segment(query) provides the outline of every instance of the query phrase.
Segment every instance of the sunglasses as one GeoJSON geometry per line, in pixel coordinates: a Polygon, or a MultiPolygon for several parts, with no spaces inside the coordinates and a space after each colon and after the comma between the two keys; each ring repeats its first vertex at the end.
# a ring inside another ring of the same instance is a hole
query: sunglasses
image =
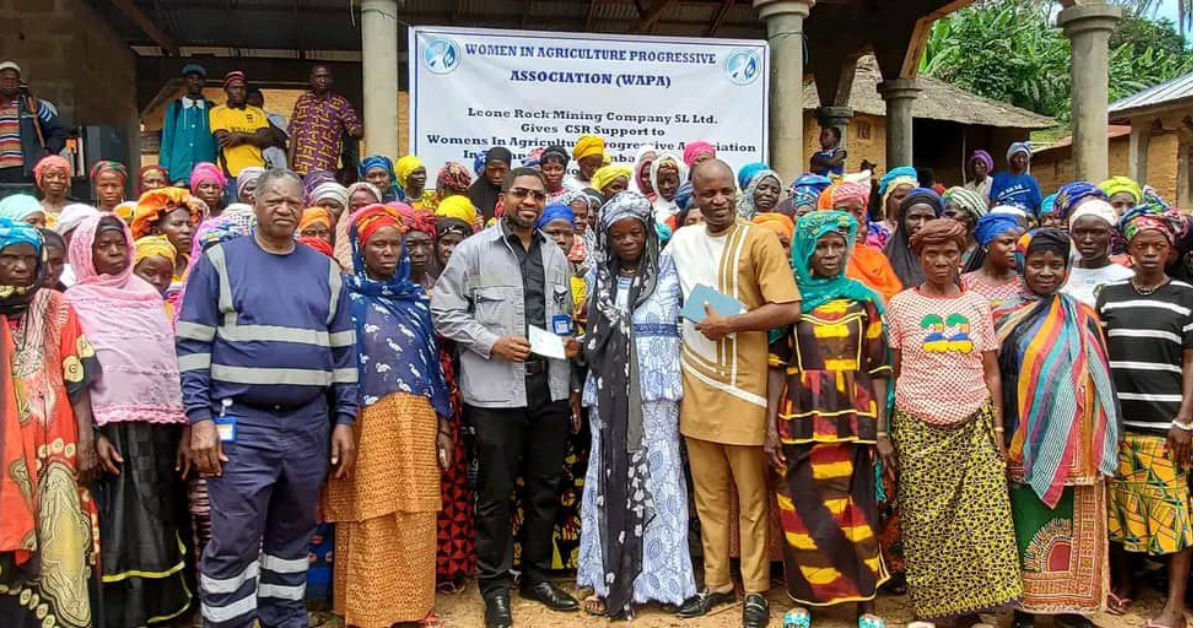
{"type": "Polygon", "coordinates": [[[532,190],[519,187],[512,187],[505,193],[514,196],[519,200],[523,200],[531,195],[535,201],[542,202],[546,200],[547,196],[544,191],[532,190]]]}

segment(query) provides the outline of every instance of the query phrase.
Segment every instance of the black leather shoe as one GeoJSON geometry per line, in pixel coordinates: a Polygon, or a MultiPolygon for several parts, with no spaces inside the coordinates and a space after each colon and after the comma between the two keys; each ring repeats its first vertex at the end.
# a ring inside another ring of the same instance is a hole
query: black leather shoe
{"type": "Polygon", "coordinates": [[[521,587],[520,594],[522,598],[539,602],[551,610],[563,612],[574,611],[579,608],[579,602],[571,595],[559,588],[548,582],[542,582],[526,587],[521,587]]]}
{"type": "Polygon", "coordinates": [[[503,591],[490,594],[484,596],[485,608],[485,622],[486,628],[512,628],[513,622],[511,611],[509,595],[507,591],[503,591]]]}
{"type": "Polygon", "coordinates": [[[769,622],[770,613],[768,601],[760,594],[752,593],[746,595],[744,601],[743,624],[744,628],[766,628],[769,622]]]}
{"type": "Polygon", "coordinates": [[[694,618],[706,615],[715,607],[720,605],[734,602],[736,598],[734,590],[722,593],[718,593],[705,588],[684,602],[677,612],[677,616],[683,618],[694,618]]]}

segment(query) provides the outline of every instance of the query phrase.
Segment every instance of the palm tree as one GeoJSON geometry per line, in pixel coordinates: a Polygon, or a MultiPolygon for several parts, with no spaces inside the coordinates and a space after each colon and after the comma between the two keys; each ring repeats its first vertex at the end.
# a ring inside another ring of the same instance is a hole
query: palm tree
{"type": "MultiPolygon", "coordinates": [[[[1178,32],[1181,37],[1187,37],[1187,30],[1191,28],[1193,17],[1193,0],[1176,0],[1178,18],[1178,32]]],[[[1118,4],[1127,7],[1136,15],[1144,17],[1157,10],[1163,5],[1164,0],[1117,0],[1118,4]]]]}

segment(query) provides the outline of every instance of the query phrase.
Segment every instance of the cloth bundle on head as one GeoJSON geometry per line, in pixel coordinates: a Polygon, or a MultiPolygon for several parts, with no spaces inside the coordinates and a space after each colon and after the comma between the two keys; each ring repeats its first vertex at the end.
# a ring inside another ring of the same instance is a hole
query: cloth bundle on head
{"type": "Polygon", "coordinates": [[[570,224],[573,230],[575,223],[575,217],[574,212],[568,205],[557,203],[545,207],[536,225],[538,229],[543,229],[551,222],[558,220],[563,220],[570,224]]]}
{"type": "Polygon", "coordinates": [[[349,192],[347,188],[336,182],[324,182],[316,186],[308,196],[310,204],[314,205],[324,200],[331,200],[340,205],[343,209],[347,208],[349,200],[349,192]]]}
{"type": "Polygon", "coordinates": [[[242,198],[251,184],[256,184],[258,180],[266,171],[265,169],[257,166],[250,166],[243,169],[237,177],[235,185],[238,198],[242,198]]]}
{"type": "Polygon", "coordinates": [[[782,179],[777,173],[761,163],[762,167],[755,170],[753,174],[746,183],[747,185],[737,203],[737,213],[740,218],[749,219],[753,217],[757,211],[754,196],[759,187],[772,179],[782,192],[782,179]]]}
{"type": "Polygon", "coordinates": [[[455,161],[448,161],[438,172],[436,183],[438,187],[447,190],[449,194],[465,196],[473,181],[473,177],[466,167],[455,161]]]}
{"type": "Polygon", "coordinates": [[[478,214],[470,199],[464,196],[454,195],[446,198],[441,201],[434,212],[435,217],[442,217],[458,219],[469,225],[473,228],[478,218],[478,214]]]}
{"type": "Polygon", "coordinates": [[[207,162],[201,162],[194,165],[190,178],[189,184],[189,188],[193,194],[197,193],[199,186],[205,182],[214,182],[223,190],[227,183],[227,178],[220,168],[214,164],[207,162]]]}
{"type": "Polygon", "coordinates": [[[815,210],[831,210],[835,209],[839,201],[856,198],[860,200],[865,211],[870,195],[870,188],[861,184],[844,181],[839,181],[825,188],[820,194],[816,202],[815,210]]]}
{"type": "Polygon", "coordinates": [[[693,168],[699,155],[706,154],[716,155],[716,148],[710,143],[704,140],[696,140],[685,144],[683,155],[683,159],[688,168],[693,168]]]}
{"type": "Polygon", "coordinates": [[[1081,218],[1090,217],[1098,218],[1106,223],[1111,227],[1116,227],[1119,220],[1115,210],[1108,201],[1096,198],[1085,200],[1077,205],[1071,213],[1068,222],[1068,228],[1073,227],[1077,220],[1081,218]]]}
{"type": "Polygon", "coordinates": [[[156,289],[133,273],[135,245],[129,228],[112,214],[101,214],[87,219],[80,224],[68,248],[68,260],[78,280],[64,295],[77,313],[81,327],[95,348],[104,368],[104,385],[91,387],[92,412],[96,425],[101,426],[113,421],[144,421],[152,423],[185,423],[173,330],[163,315],[163,300],[156,289]],[[93,245],[99,234],[109,230],[120,231],[126,242],[126,266],[119,274],[100,274],[93,263],[93,245]],[[136,378],[121,375],[136,373],[136,378]]]}
{"type": "Polygon", "coordinates": [[[754,177],[759,173],[770,168],[767,164],[760,162],[752,162],[746,164],[739,169],[736,177],[739,189],[744,193],[749,191],[749,187],[754,177]]]}
{"type": "Polygon", "coordinates": [[[329,211],[323,207],[311,207],[304,210],[302,214],[296,230],[297,233],[302,233],[311,226],[319,224],[324,225],[326,229],[332,232],[333,226],[333,218],[329,211]]]}
{"type": "Polygon", "coordinates": [[[793,235],[795,224],[792,219],[785,214],[774,212],[766,212],[757,214],[753,218],[751,223],[768,229],[784,240],[790,245],[793,235]]]}
{"type": "Polygon", "coordinates": [[[553,145],[546,148],[539,154],[538,165],[543,165],[556,162],[564,166],[568,165],[570,158],[565,148],[559,145],[553,145]]]}
{"type": "Polygon", "coordinates": [[[597,169],[591,180],[591,187],[599,191],[617,179],[623,177],[627,179],[632,179],[632,171],[629,166],[621,164],[611,164],[597,169]]]}
{"type": "Polygon", "coordinates": [[[425,167],[423,161],[416,156],[411,154],[403,157],[398,160],[395,165],[396,178],[399,185],[403,187],[407,187],[408,179],[417,169],[425,167]]]}
{"type": "Polygon", "coordinates": [[[818,200],[822,192],[832,184],[832,180],[828,177],[811,173],[802,173],[791,184],[793,195],[793,206],[798,213],[805,213],[800,211],[800,207],[806,207],[810,210],[817,208],[818,200]]]}
{"type": "MultiPolygon", "coordinates": [[[[1066,184],[1060,188],[1055,195],[1051,197],[1055,215],[1063,220],[1068,219],[1077,205],[1088,199],[1095,199],[1108,200],[1107,193],[1100,187],[1085,181],[1075,181],[1066,184]]],[[[1039,212],[1039,216],[1046,214],[1043,212],[1039,212]]]]}
{"type": "Polygon", "coordinates": [[[6,218],[14,222],[24,222],[30,215],[44,211],[40,201],[35,197],[25,194],[16,194],[0,200],[0,218],[6,218]]]}
{"type": "Polygon", "coordinates": [[[133,264],[135,266],[143,260],[149,257],[160,256],[174,264],[176,259],[177,253],[176,249],[167,236],[163,235],[147,235],[137,239],[134,244],[135,251],[133,264]]]}
{"type": "Polygon", "coordinates": [[[89,172],[89,179],[94,183],[98,176],[105,173],[113,173],[119,176],[123,184],[128,180],[128,171],[126,166],[119,162],[111,160],[100,160],[93,165],[89,172]]]}
{"type": "Polygon", "coordinates": [[[992,213],[986,215],[979,219],[974,228],[973,235],[979,246],[986,249],[997,237],[1007,233],[1020,232],[1021,228],[1016,218],[1010,215],[992,213]]]}
{"type": "Polygon", "coordinates": [[[578,161],[587,157],[604,154],[605,144],[603,138],[595,135],[582,135],[574,146],[572,153],[573,160],[578,161]]]}
{"type": "Polygon", "coordinates": [[[173,187],[166,187],[144,193],[138,200],[133,215],[130,227],[133,238],[138,239],[149,234],[152,227],[160,220],[178,209],[186,209],[189,213],[189,220],[193,226],[198,225],[202,218],[201,214],[194,210],[190,203],[191,195],[184,189],[173,187]]]}
{"type": "MultiPolygon", "coordinates": [[[[1061,287],[1051,295],[1038,295],[1027,289],[1019,297],[1002,302],[995,311],[1001,372],[1015,374],[1013,378],[1005,378],[1003,389],[1006,433],[1011,434],[1008,457],[1021,465],[1024,479],[1047,507],[1056,508],[1075,468],[1081,476],[1095,478],[1113,474],[1117,466],[1119,419],[1116,397],[1111,381],[1101,324],[1095,312],[1061,291],[1061,287]]],[[[1071,242],[1064,230],[1037,229],[1023,237],[1019,253],[1027,256],[1039,251],[1049,251],[1068,262],[1071,242]]]]}
{"type": "Polygon", "coordinates": [[[34,166],[34,179],[39,189],[44,189],[43,180],[47,172],[56,170],[61,172],[69,178],[71,171],[71,167],[70,162],[61,156],[56,154],[43,156],[34,166]]]}
{"type": "Polygon", "coordinates": [[[953,203],[967,211],[973,216],[975,220],[978,220],[988,213],[988,208],[986,200],[978,193],[960,186],[955,186],[946,190],[942,198],[946,204],[953,203]]]}
{"type": "Polygon", "coordinates": [[[73,230],[86,219],[100,213],[95,207],[89,205],[78,203],[74,203],[66,206],[59,215],[58,220],[55,225],[56,232],[65,236],[73,230]]]}
{"type": "Polygon", "coordinates": [[[1123,193],[1128,194],[1133,197],[1135,205],[1142,203],[1143,198],[1142,189],[1135,180],[1122,176],[1118,176],[1103,181],[1099,184],[1099,188],[1110,198],[1114,195],[1123,193]]]}
{"type": "Polygon", "coordinates": [[[985,164],[986,172],[989,173],[994,169],[994,162],[988,151],[980,149],[973,152],[967,160],[967,166],[968,176],[972,173],[971,165],[974,161],[979,160],[985,164]]]}
{"type": "Polygon", "coordinates": [[[1016,154],[1024,153],[1027,158],[1027,162],[1026,167],[1022,174],[1027,174],[1029,171],[1029,162],[1032,157],[1032,151],[1031,144],[1026,141],[1017,141],[1010,144],[1010,145],[1006,152],[1006,162],[1010,162],[1016,154]]]}
{"type": "Polygon", "coordinates": [[[46,259],[47,255],[42,236],[38,229],[27,223],[0,217],[0,251],[15,244],[27,244],[33,247],[38,257],[37,265],[30,285],[24,286],[0,285],[0,315],[12,318],[19,316],[25,312],[36,293],[42,286],[47,268],[46,259]]]}

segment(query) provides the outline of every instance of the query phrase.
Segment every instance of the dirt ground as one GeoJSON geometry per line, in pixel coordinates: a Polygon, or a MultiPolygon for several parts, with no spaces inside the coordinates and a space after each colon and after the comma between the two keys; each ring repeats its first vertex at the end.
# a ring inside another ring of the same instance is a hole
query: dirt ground
{"type": "MultiPolygon", "coordinates": [[[[521,599],[514,590],[511,598],[516,628],[600,628],[625,622],[612,622],[581,613],[559,613],[550,611],[540,604],[521,599]]],[[[682,620],[653,606],[641,608],[630,624],[639,628],[735,628],[741,625],[741,605],[733,604],[716,610],[704,618],[682,620]]],[[[447,628],[481,628],[483,624],[483,603],[473,580],[464,592],[457,594],[437,594],[436,611],[447,628]]],[[[1120,617],[1099,613],[1091,619],[1101,628],[1144,628],[1147,619],[1152,618],[1161,606],[1163,599],[1157,592],[1145,590],[1127,615],[1120,617]]],[[[914,620],[906,597],[884,594],[877,601],[877,611],[886,621],[889,627],[902,627],[914,620]]],[[[856,618],[852,607],[815,610],[813,624],[815,628],[854,628],[856,618]]],[[[792,607],[782,586],[776,583],[770,595],[772,628],[781,628],[783,615],[792,607]]],[[[1011,612],[984,618],[1000,628],[1011,626],[1011,612]]],[[[313,622],[323,628],[333,628],[342,625],[337,620],[313,622]]],[[[571,579],[556,582],[569,591],[575,592],[571,579]]],[[[1054,623],[1048,618],[1041,618],[1038,628],[1050,628],[1054,623]]]]}

